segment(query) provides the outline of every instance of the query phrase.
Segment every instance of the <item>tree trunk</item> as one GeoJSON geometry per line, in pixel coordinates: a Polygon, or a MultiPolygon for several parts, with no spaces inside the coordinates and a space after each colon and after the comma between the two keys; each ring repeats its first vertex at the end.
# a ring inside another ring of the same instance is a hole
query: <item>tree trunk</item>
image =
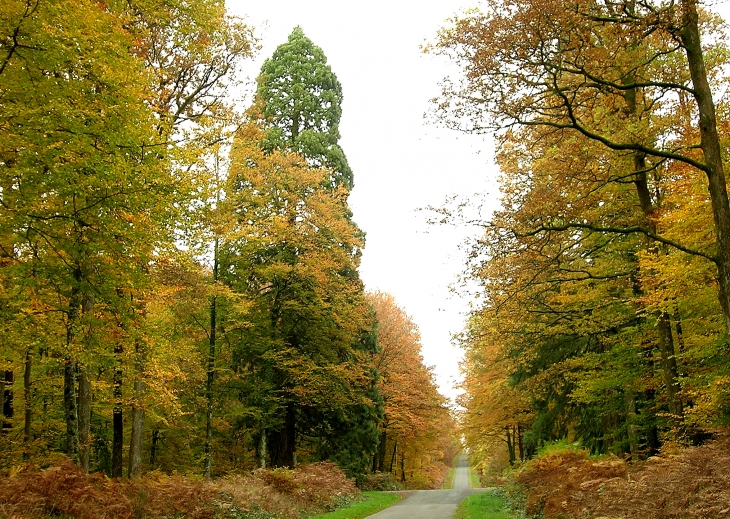
{"type": "Polygon", "coordinates": [[[708,179],[708,191],[710,196],[715,226],[717,250],[716,255],[716,263],[718,272],[719,296],[724,315],[727,335],[730,336],[730,205],[722,160],[722,150],[718,135],[715,108],[705,66],[698,22],[697,0],[681,0],[682,24],[678,34],[686,52],[693,88],[693,92],[698,109],[701,144],[706,166],[705,172],[708,179]]]}
{"type": "MultiPolygon", "coordinates": [[[[216,345],[217,311],[217,299],[215,295],[210,298],[209,317],[209,347],[207,363],[207,374],[205,396],[206,394],[206,432],[203,476],[206,478],[211,478],[212,460],[212,446],[213,390],[215,371],[216,345]]],[[[216,284],[218,280],[218,253],[219,241],[217,236],[214,241],[213,262],[213,283],[216,284]]]]}
{"type": "Polygon", "coordinates": [[[272,467],[280,467],[293,468],[295,464],[296,424],[296,417],[294,404],[290,403],[286,407],[283,427],[279,430],[270,432],[268,441],[271,463],[272,467]]]}
{"type": "Polygon", "coordinates": [[[626,394],[627,422],[627,432],[629,443],[631,458],[634,461],[638,460],[639,454],[639,437],[637,423],[637,418],[636,397],[634,391],[627,387],[625,394],[626,394]]]}
{"type": "Polygon", "coordinates": [[[659,340],[663,377],[667,388],[667,398],[670,414],[670,422],[675,430],[681,435],[682,431],[683,417],[683,406],[679,395],[680,387],[678,379],[678,369],[676,359],[671,323],[668,314],[664,313],[659,317],[658,328],[660,337],[659,340]]]}
{"type": "Polygon", "coordinates": [[[79,439],[79,464],[85,473],[89,473],[90,443],[90,429],[91,407],[91,386],[86,366],[78,364],[78,417],[79,439]]]}
{"type": "Polygon", "coordinates": [[[14,401],[13,403],[14,396],[12,387],[14,383],[14,372],[11,370],[5,370],[2,375],[3,383],[3,390],[1,394],[3,399],[2,404],[2,413],[3,417],[2,426],[2,430],[8,430],[12,428],[12,419],[14,415],[14,401]]]}
{"type": "Polygon", "coordinates": [[[28,348],[26,352],[24,368],[24,402],[25,406],[24,421],[24,439],[25,449],[24,458],[28,458],[30,445],[33,440],[32,433],[32,400],[31,396],[32,382],[32,363],[33,357],[32,348],[28,348]]]}
{"type": "Polygon", "coordinates": [[[128,477],[132,478],[136,478],[140,477],[142,449],[145,414],[143,399],[146,386],[143,378],[145,364],[144,351],[145,347],[139,341],[137,342],[136,377],[133,385],[134,397],[134,401],[132,407],[132,418],[128,466],[128,477]]]}
{"type": "Polygon", "coordinates": [[[512,467],[516,460],[515,445],[514,438],[510,426],[505,426],[506,439],[508,452],[509,462],[512,467]]]}
{"type": "Polygon", "coordinates": [[[154,429],[152,432],[152,436],[150,454],[150,465],[153,470],[155,467],[156,457],[157,453],[159,440],[160,436],[160,432],[159,429],[154,429]]]}
{"type": "Polygon", "coordinates": [[[81,302],[80,285],[82,274],[80,270],[76,269],[73,274],[77,284],[71,290],[67,317],[66,346],[68,354],[64,362],[64,416],[66,424],[66,453],[73,462],[79,464],[79,437],[76,386],[77,365],[75,357],[71,355],[72,346],[75,340],[76,331],[75,329],[79,316],[81,302]]]}
{"type": "Polygon", "coordinates": [[[376,453],[376,461],[377,463],[373,471],[384,472],[385,459],[387,450],[387,431],[385,428],[381,433],[380,443],[379,443],[377,452],[376,453]]]}
{"type": "Polygon", "coordinates": [[[405,454],[403,451],[401,454],[400,466],[401,470],[401,480],[404,484],[406,482],[405,463],[405,454]]]}
{"type": "Polygon", "coordinates": [[[113,384],[113,396],[114,402],[112,426],[113,430],[112,453],[112,477],[123,477],[123,436],[124,432],[123,421],[123,404],[122,399],[123,395],[122,390],[123,374],[121,365],[122,361],[121,356],[123,349],[121,342],[117,342],[114,347],[114,352],[116,359],[117,366],[114,373],[113,384]]]}
{"type": "Polygon", "coordinates": [[[261,431],[261,435],[259,441],[258,451],[259,465],[260,468],[266,468],[267,450],[267,433],[266,429],[262,426],[261,431]]]}
{"type": "Polygon", "coordinates": [[[77,364],[75,358],[71,357],[66,357],[64,364],[64,411],[66,426],[66,452],[69,458],[75,463],[79,464],[79,436],[76,385],[76,378],[77,364]]]}
{"type": "Polygon", "coordinates": [[[396,439],[394,443],[392,456],[391,458],[389,470],[390,473],[393,473],[393,468],[397,452],[397,450],[398,440],[396,439]]]}

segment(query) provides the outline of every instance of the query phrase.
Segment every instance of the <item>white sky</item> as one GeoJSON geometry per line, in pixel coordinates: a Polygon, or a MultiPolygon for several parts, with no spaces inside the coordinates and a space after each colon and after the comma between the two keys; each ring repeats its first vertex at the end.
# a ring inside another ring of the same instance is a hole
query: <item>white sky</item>
{"type": "MultiPolygon", "coordinates": [[[[343,87],[344,96],[340,143],[354,172],[355,186],[349,201],[357,224],[368,234],[360,272],[368,290],[389,291],[420,328],[425,362],[434,366],[441,392],[453,398],[461,351],[451,344],[451,335],[462,331],[469,300],[450,291],[464,265],[464,252],[458,248],[467,236],[479,235],[478,228],[429,227],[426,214],[416,209],[430,205],[440,206],[450,194],[484,201],[482,212],[485,218],[497,205],[496,169],[492,163],[493,152],[487,137],[467,135],[429,124],[423,119],[431,98],[439,94],[439,80],[455,71],[446,61],[422,54],[419,46],[433,38],[449,17],[476,5],[478,0],[370,0],[366,2],[348,2],[341,0],[226,0],[229,13],[244,17],[256,29],[262,48],[247,72],[253,81],[264,61],[297,25],[324,53],[343,87]]],[[[729,0],[710,0],[720,11],[727,11],[729,0]]]]}

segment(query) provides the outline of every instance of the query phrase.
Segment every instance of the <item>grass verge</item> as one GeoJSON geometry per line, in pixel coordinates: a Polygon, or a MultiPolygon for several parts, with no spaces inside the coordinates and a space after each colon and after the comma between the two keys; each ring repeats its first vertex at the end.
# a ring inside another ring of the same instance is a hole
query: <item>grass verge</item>
{"type": "Polygon", "coordinates": [[[512,519],[513,515],[508,511],[504,501],[500,496],[492,492],[483,492],[485,493],[472,494],[462,501],[456,512],[455,519],[512,519]]]}
{"type": "Polygon", "coordinates": [[[450,468],[445,478],[444,479],[441,489],[448,490],[453,488],[453,482],[454,482],[456,467],[451,467],[453,468],[450,468]]]}
{"type": "Polygon", "coordinates": [[[361,519],[378,512],[390,506],[401,499],[401,495],[389,492],[367,491],[362,493],[365,498],[350,505],[328,513],[312,516],[308,519],[361,519]]]}
{"type": "Polygon", "coordinates": [[[475,469],[470,464],[468,470],[470,488],[482,488],[481,481],[479,475],[475,469]]]}
{"type": "Polygon", "coordinates": [[[452,489],[455,477],[455,472],[459,462],[461,456],[461,452],[453,458],[452,462],[451,467],[448,472],[442,483],[441,489],[447,490],[452,489]]]}

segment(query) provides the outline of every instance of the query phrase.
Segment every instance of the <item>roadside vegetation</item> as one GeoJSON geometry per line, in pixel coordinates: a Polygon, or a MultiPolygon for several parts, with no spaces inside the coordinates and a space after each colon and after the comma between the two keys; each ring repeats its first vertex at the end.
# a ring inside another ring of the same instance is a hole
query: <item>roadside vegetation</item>
{"type": "MultiPolygon", "coordinates": [[[[564,442],[553,444],[542,450],[535,459],[509,469],[506,476],[498,479],[509,509],[521,510],[527,518],[574,519],[589,517],[603,517],[629,519],[682,519],[730,518],[730,474],[726,471],[730,460],[730,437],[726,434],[699,447],[668,450],[646,460],[632,463],[612,455],[591,456],[589,452],[578,445],[564,442]]],[[[466,510],[473,510],[480,498],[473,496],[461,506],[466,510]]],[[[489,515],[464,515],[459,517],[493,517],[489,515]]]]}
{"type": "MultiPolygon", "coordinates": [[[[16,469],[0,480],[0,518],[27,519],[41,519],[49,517],[59,517],[79,519],[138,519],[176,518],[206,519],[300,519],[355,504],[354,510],[373,513],[397,500],[400,496],[371,492],[361,494],[344,472],[331,463],[318,463],[295,469],[260,469],[245,475],[239,475],[213,480],[153,473],[138,479],[111,479],[100,473],[86,475],[77,465],[67,462],[44,470],[29,468],[16,469]]],[[[365,517],[366,515],[347,515],[347,517],[365,517]]]]}
{"type": "Polygon", "coordinates": [[[480,479],[479,474],[472,465],[470,462],[468,470],[470,488],[482,488],[482,484],[480,479]]]}
{"type": "Polygon", "coordinates": [[[454,519],[511,519],[515,517],[508,508],[504,500],[499,494],[492,492],[484,492],[486,493],[473,494],[465,499],[459,506],[454,519]]]}
{"type": "Polygon", "coordinates": [[[315,515],[310,519],[361,519],[374,514],[388,507],[402,499],[401,494],[382,492],[369,491],[362,494],[362,499],[340,509],[327,513],[315,515]]]}

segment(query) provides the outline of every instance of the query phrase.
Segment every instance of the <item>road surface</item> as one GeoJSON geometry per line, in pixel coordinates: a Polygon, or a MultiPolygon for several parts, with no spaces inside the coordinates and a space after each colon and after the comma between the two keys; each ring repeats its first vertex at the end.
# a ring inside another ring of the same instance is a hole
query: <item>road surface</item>
{"type": "Polygon", "coordinates": [[[367,519],[452,519],[458,505],[464,498],[473,493],[483,491],[479,489],[471,489],[469,485],[468,466],[466,456],[461,456],[455,474],[453,488],[449,490],[429,490],[415,491],[398,503],[376,514],[372,515],[367,519]]]}

